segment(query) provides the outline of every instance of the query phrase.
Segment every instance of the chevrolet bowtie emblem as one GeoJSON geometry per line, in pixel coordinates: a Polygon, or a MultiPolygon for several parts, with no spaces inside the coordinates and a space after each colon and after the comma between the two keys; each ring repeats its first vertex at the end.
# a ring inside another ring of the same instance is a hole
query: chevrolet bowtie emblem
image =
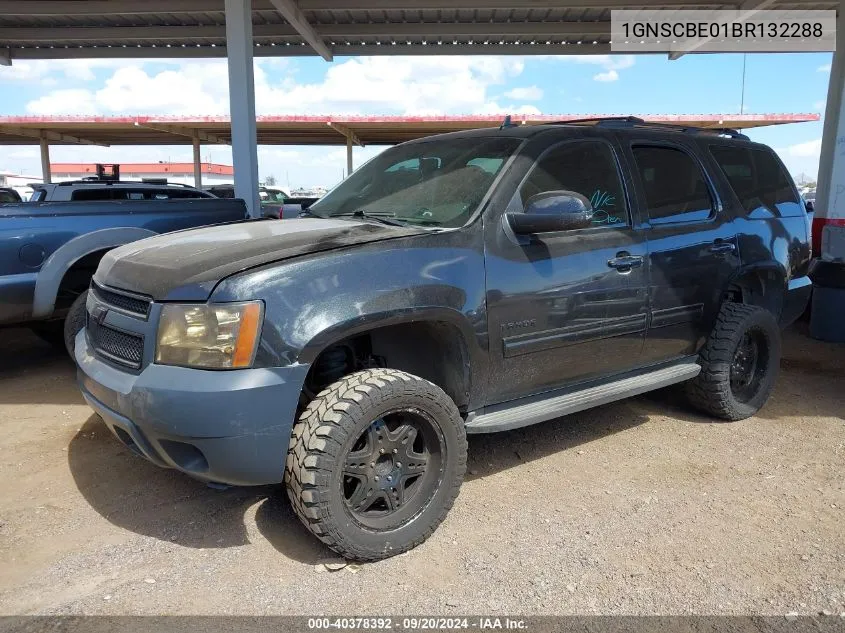
{"type": "Polygon", "coordinates": [[[100,325],[102,325],[108,313],[108,309],[102,306],[95,306],[91,313],[91,317],[100,325]]]}

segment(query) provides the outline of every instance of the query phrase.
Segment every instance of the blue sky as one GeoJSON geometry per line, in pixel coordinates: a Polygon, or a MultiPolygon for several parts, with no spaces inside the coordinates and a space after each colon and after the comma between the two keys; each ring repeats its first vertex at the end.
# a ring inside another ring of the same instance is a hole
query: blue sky
{"type": "MultiPolygon", "coordinates": [[[[743,55],[737,54],[689,55],[670,63],[665,55],[615,56],[337,58],[332,64],[317,58],[260,59],[256,63],[256,103],[260,114],[461,114],[522,112],[552,114],[590,113],[613,114],[736,113],[740,111],[743,55]]],[[[12,67],[0,67],[0,114],[62,115],[223,114],[228,110],[226,62],[222,61],[73,60],[16,62],[12,67]]],[[[744,108],[745,113],[823,113],[831,53],[805,54],[759,54],[747,56],[744,108]]],[[[283,184],[295,186],[333,185],[341,176],[345,160],[344,148],[260,147],[260,177],[272,174],[283,184]]],[[[822,130],[821,122],[789,125],[750,132],[751,137],[775,147],[794,174],[815,177],[822,130]]],[[[190,159],[190,147],[134,148],[53,147],[53,161],[122,162],[190,159]]],[[[37,175],[41,171],[36,147],[0,147],[0,168],[37,175]]],[[[203,156],[219,163],[232,161],[226,146],[203,146],[203,156]]],[[[382,150],[376,146],[354,150],[356,165],[382,150]]]]}

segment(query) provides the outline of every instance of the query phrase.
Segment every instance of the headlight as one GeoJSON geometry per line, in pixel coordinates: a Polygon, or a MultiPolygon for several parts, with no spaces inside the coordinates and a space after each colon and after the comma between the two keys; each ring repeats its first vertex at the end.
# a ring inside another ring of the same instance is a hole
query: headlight
{"type": "Polygon", "coordinates": [[[263,314],[263,305],[260,301],[247,303],[187,305],[167,304],[163,307],[158,328],[155,361],[160,364],[216,369],[251,367],[257,349],[263,314]]]}

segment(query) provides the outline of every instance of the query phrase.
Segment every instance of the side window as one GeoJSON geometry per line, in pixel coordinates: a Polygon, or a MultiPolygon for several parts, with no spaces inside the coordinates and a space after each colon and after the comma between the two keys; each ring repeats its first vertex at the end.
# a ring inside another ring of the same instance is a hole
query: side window
{"type": "Polygon", "coordinates": [[[714,207],[707,184],[700,168],[688,153],[676,148],[643,145],[632,148],[637,170],[644,190],[649,220],[653,224],[707,220],[714,214],[714,207]]]}
{"type": "Polygon", "coordinates": [[[100,201],[113,199],[112,190],[108,188],[82,188],[71,191],[71,200],[76,201],[100,201]]]}
{"type": "Polygon", "coordinates": [[[607,144],[597,141],[577,141],[563,144],[545,154],[539,161],[521,187],[520,194],[523,205],[534,195],[548,191],[565,190],[577,192],[590,200],[594,210],[593,223],[598,226],[626,226],[628,222],[624,191],[612,149],[607,144]]]}
{"type": "Polygon", "coordinates": [[[723,145],[724,146],[711,146],[710,151],[730,184],[745,211],[750,214],[762,207],[779,216],[801,215],[803,211],[789,176],[775,156],[770,150],[723,145]]]}

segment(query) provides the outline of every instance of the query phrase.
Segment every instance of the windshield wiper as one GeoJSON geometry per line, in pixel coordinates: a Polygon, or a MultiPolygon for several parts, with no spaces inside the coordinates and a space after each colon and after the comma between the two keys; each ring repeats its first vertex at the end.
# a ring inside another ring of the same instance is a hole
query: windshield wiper
{"type": "Polygon", "coordinates": [[[354,217],[368,219],[377,221],[383,224],[394,226],[406,226],[406,222],[395,218],[395,216],[384,214],[378,214],[367,212],[361,209],[359,209],[353,212],[337,214],[331,217],[354,217]]]}

